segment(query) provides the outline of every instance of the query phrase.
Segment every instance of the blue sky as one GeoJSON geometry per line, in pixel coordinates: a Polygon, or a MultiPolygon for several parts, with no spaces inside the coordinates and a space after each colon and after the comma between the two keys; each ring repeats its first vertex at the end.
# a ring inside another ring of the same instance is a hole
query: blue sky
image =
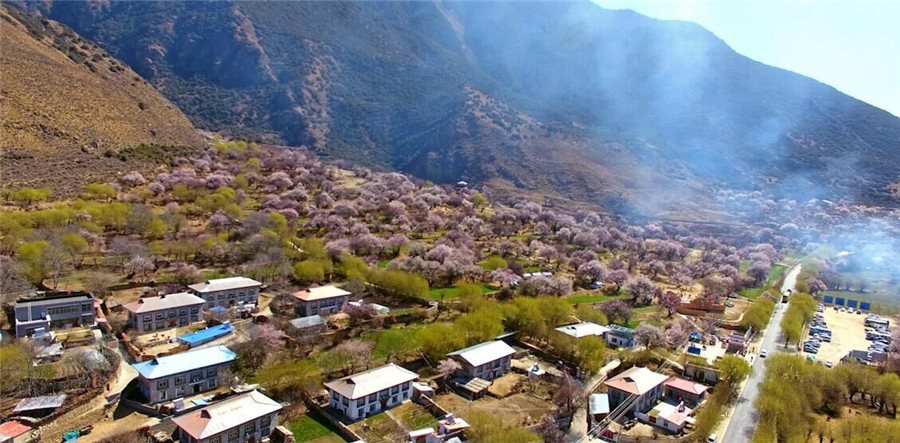
{"type": "Polygon", "coordinates": [[[630,9],[652,18],[686,20],[698,23],[713,32],[739,53],[761,62],[796,72],[830,85],[847,94],[900,116],[900,1],[856,1],[740,0],[736,1],[690,0],[593,0],[607,9],[630,9]]]}

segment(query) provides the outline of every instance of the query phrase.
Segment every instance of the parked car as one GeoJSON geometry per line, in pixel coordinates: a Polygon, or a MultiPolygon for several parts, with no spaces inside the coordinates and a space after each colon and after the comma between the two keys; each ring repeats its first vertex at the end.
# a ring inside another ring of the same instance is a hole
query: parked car
{"type": "Polygon", "coordinates": [[[767,357],[767,350],[762,350],[759,355],[762,359],[763,358],[767,357]]]}
{"type": "Polygon", "coordinates": [[[829,360],[825,362],[825,366],[828,368],[832,368],[833,366],[833,362],[829,360]]]}
{"type": "Polygon", "coordinates": [[[711,434],[706,441],[708,443],[715,443],[719,440],[717,440],[717,435],[715,434],[711,434]]]}
{"type": "Polygon", "coordinates": [[[810,353],[813,354],[817,354],[819,350],[817,349],[819,348],[809,347],[804,347],[804,352],[810,353]]]}
{"type": "Polygon", "coordinates": [[[733,302],[727,301],[724,303],[726,307],[734,307],[734,304],[732,303],[733,302]]]}

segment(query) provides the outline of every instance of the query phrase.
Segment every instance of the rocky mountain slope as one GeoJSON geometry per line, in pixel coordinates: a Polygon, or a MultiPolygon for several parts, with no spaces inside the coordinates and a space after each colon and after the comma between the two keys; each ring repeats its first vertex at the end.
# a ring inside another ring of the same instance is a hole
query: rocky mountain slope
{"type": "Polygon", "coordinates": [[[240,136],[312,147],[323,154],[394,168],[444,183],[462,179],[492,183],[496,188],[525,190],[540,196],[561,196],[644,213],[683,212],[683,203],[698,208],[711,188],[730,187],[765,190],[797,197],[849,198],[896,205],[888,185],[900,177],[900,119],[810,79],[746,59],[703,28],[689,23],[657,21],[628,11],[607,11],[588,2],[167,2],[17,2],[26,9],[62,21],[122,59],[185,111],[197,126],[240,136]]]}
{"type": "Polygon", "coordinates": [[[66,27],[54,21],[20,14],[17,10],[4,6],[0,9],[2,48],[0,55],[0,112],[3,116],[0,128],[3,150],[3,168],[4,184],[52,184],[61,173],[67,178],[97,178],[115,173],[117,163],[128,160],[122,150],[134,150],[143,145],[174,146],[186,147],[199,145],[201,141],[189,121],[180,110],[123,63],[66,27]]]}

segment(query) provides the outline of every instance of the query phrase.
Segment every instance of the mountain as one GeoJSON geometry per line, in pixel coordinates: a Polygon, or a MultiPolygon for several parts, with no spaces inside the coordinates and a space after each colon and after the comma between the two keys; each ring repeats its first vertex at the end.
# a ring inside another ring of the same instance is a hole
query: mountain
{"type": "Polygon", "coordinates": [[[48,186],[64,191],[73,183],[107,179],[125,167],[138,168],[149,160],[147,156],[164,154],[162,146],[190,147],[199,145],[201,141],[187,117],[126,65],[68,28],[51,20],[28,16],[5,6],[0,9],[2,48],[0,52],[0,112],[3,116],[0,131],[3,148],[2,166],[5,185],[28,185],[48,186]]]}
{"type": "Polygon", "coordinates": [[[22,7],[64,22],[123,60],[183,110],[198,127],[266,141],[309,146],[320,153],[405,171],[439,182],[465,180],[490,183],[497,190],[523,190],[545,198],[561,197],[650,214],[691,212],[709,204],[710,190],[731,187],[760,190],[797,197],[850,198],[868,202],[897,205],[889,186],[900,178],[900,119],[814,80],[742,57],[714,35],[693,23],[654,20],[632,12],[605,10],[589,2],[254,2],[61,2],[19,2],[22,7]]]}

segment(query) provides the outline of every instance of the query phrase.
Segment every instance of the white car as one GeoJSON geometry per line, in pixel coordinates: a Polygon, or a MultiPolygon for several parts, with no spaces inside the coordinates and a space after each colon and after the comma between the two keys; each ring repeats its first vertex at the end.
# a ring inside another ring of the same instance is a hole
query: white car
{"type": "Polygon", "coordinates": [[[829,360],[825,362],[825,366],[828,368],[832,368],[833,366],[833,362],[829,360]]]}
{"type": "Polygon", "coordinates": [[[759,356],[763,358],[767,357],[767,352],[766,350],[762,350],[759,355],[759,356]]]}
{"type": "Polygon", "coordinates": [[[706,441],[708,443],[716,443],[717,441],[717,435],[715,434],[711,434],[706,441]]]}

